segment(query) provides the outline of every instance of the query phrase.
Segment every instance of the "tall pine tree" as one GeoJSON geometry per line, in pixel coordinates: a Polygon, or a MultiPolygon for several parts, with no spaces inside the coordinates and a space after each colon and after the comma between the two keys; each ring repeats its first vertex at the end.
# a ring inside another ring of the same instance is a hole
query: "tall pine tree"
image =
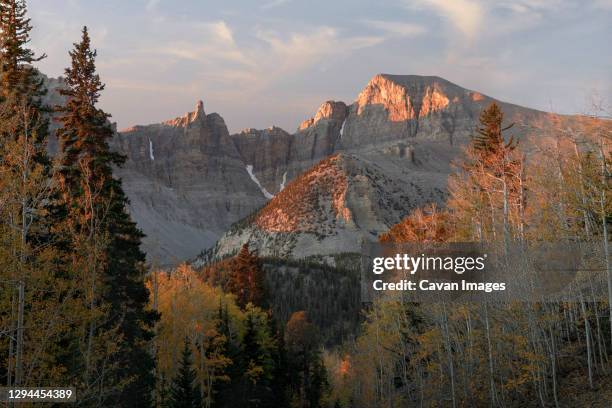
{"type": "MultiPolygon", "coordinates": [[[[27,118],[16,122],[19,124],[9,129],[4,126],[0,127],[0,142],[7,137],[16,139],[26,131],[31,135],[36,144],[44,144],[48,135],[48,120],[45,114],[49,111],[40,98],[46,94],[43,78],[32,64],[46,57],[46,55],[36,56],[33,50],[29,48],[31,25],[30,20],[27,16],[27,8],[25,0],[0,0],[0,101],[2,105],[0,111],[0,122],[12,122],[15,117],[27,118]]],[[[48,164],[46,152],[42,150],[37,153],[37,161],[48,164]]]]}
{"type": "Polygon", "coordinates": [[[321,406],[321,399],[324,395],[327,387],[327,378],[320,351],[318,328],[310,322],[305,311],[299,311],[293,313],[286,325],[285,334],[285,339],[288,355],[290,379],[290,386],[293,400],[297,406],[302,407],[317,408],[321,406]]]}
{"type": "Polygon", "coordinates": [[[506,143],[504,139],[504,132],[510,129],[514,124],[503,127],[503,112],[497,104],[493,102],[480,114],[480,125],[477,130],[477,133],[472,140],[472,144],[475,150],[484,156],[487,155],[496,154],[502,149],[512,150],[517,146],[512,138],[506,143]]]}
{"type": "Polygon", "coordinates": [[[200,391],[197,386],[196,370],[193,367],[193,359],[188,338],[185,338],[184,346],[179,368],[176,376],[171,387],[169,406],[171,408],[201,408],[202,402],[200,391]]]}
{"type": "MultiPolygon", "coordinates": [[[[62,154],[59,179],[70,228],[77,237],[96,243],[92,247],[97,251],[95,276],[87,290],[94,293],[91,297],[92,308],[104,314],[89,325],[84,365],[85,386],[97,388],[99,393],[104,396],[104,404],[119,407],[150,406],[150,396],[154,387],[153,360],[147,350],[152,336],[151,327],[156,319],[156,314],[146,310],[148,292],[143,282],[145,256],[140,247],[142,235],[127,212],[128,201],[123,191],[120,180],[113,177],[112,166],[122,164],[125,158],[111,151],[108,143],[113,134],[108,115],[96,106],[101,92],[104,88],[95,68],[96,51],[91,49],[89,34],[86,27],[82,30],[82,39],[70,53],[72,64],[66,71],[66,88],[61,92],[67,99],[67,105],[59,109],[61,127],[58,131],[62,154]],[[108,354],[102,357],[97,351],[98,360],[103,367],[93,365],[92,337],[98,339],[99,349],[108,354]],[[113,332],[111,339],[107,334],[113,332]]],[[[76,371],[82,367],[73,367],[76,371]]]]}
{"type": "Polygon", "coordinates": [[[45,57],[44,56],[36,57],[33,51],[26,46],[30,40],[30,32],[32,28],[30,20],[27,16],[27,8],[24,0],[0,0],[0,46],[2,58],[0,80],[3,85],[2,92],[3,97],[10,93],[29,95],[32,89],[30,85],[35,85],[35,90],[40,91],[39,82],[34,80],[36,76],[31,74],[35,71],[31,64],[45,57]]]}
{"type": "Polygon", "coordinates": [[[261,260],[254,251],[250,251],[247,243],[242,246],[238,254],[231,260],[228,284],[228,290],[236,295],[237,304],[244,308],[249,302],[259,307],[266,308],[267,304],[267,299],[265,285],[265,272],[261,264],[261,260]]]}

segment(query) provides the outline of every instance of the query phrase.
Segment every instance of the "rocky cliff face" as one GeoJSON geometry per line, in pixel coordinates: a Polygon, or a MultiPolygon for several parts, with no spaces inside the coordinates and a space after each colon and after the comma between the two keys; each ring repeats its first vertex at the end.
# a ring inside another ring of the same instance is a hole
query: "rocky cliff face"
{"type": "Polygon", "coordinates": [[[290,154],[293,136],[282,129],[277,127],[272,127],[264,130],[246,129],[239,133],[231,136],[233,142],[236,147],[245,166],[251,166],[253,176],[257,178],[262,187],[266,191],[265,196],[270,197],[283,189],[287,182],[290,159],[290,154]]]}
{"type": "Polygon", "coordinates": [[[251,179],[244,163],[229,134],[223,119],[217,113],[205,114],[202,102],[198,102],[195,111],[178,118],[158,124],[145,126],[136,126],[120,132],[112,144],[114,148],[127,155],[128,159],[124,167],[116,171],[123,180],[124,188],[130,200],[130,209],[133,217],[147,236],[143,242],[150,259],[164,264],[176,262],[191,257],[202,249],[213,244],[218,237],[232,222],[245,216],[265,203],[265,198],[256,184],[251,179]]]}
{"type": "Polygon", "coordinates": [[[294,136],[294,146],[292,152],[292,159],[312,164],[320,159],[329,155],[337,150],[343,124],[347,115],[347,107],[343,102],[331,101],[325,101],[319,108],[314,117],[303,122],[294,136]]]}
{"type": "MultiPolygon", "coordinates": [[[[43,98],[43,103],[52,109],[57,106],[63,105],[65,102],[65,97],[60,94],[61,87],[64,87],[64,78],[51,78],[44,75],[40,74],[44,82],[44,86],[46,87],[47,91],[43,98]]],[[[55,136],[54,131],[57,129],[59,125],[53,118],[49,123],[50,135],[47,142],[47,149],[51,155],[56,155],[59,150],[59,145],[58,140],[55,136]]]]}
{"type": "Polygon", "coordinates": [[[344,102],[330,101],[325,101],[319,108],[315,116],[302,122],[297,131],[302,131],[317,124],[323,120],[332,121],[335,123],[341,123],[345,120],[347,113],[347,107],[344,102]]]}
{"type": "Polygon", "coordinates": [[[451,138],[456,129],[452,122],[458,118],[473,124],[472,110],[457,112],[464,99],[469,98],[469,92],[437,77],[404,76],[378,75],[373,78],[359,95],[355,103],[351,105],[342,140],[342,147],[349,149],[389,141],[416,137],[419,129],[428,122],[436,122],[436,126],[431,126],[425,131],[435,129],[434,135],[428,132],[427,137],[432,138],[442,135],[448,139],[451,138]]]}
{"type": "MultiPolygon", "coordinates": [[[[314,116],[302,122],[297,131],[292,135],[278,128],[262,130],[249,129],[231,137],[246,162],[253,163],[253,171],[271,196],[280,190],[281,186],[323,158],[337,152],[344,152],[372,158],[405,159],[404,163],[427,165],[439,158],[436,168],[447,174],[449,169],[447,159],[456,155],[474,132],[481,110],[495,100],[476,92],[467,90],[438,77],[388,75],[382,74],[374,77],[366,86],[351,105],[336,101],[326,101],[319,108],[314,116]]],[[[509,122],[516,122],[515,130],[516,134],[525,134],[524,129],[536,127],[541,128],[549,122],[548,114],[497,101],[505,112],[509,122]]]]}
{"type": "Polygon", "coordinates": [[[441,141],[453,145],[465,143],[473,132],[482,109],[495,100],[502,107],[508,122],[517,122],[517,129],[537,122],[541,125],[548,120],[546,113],[524,108],[498,101],[479,93],[462,88],[444,79],[433,76],[395,75],[379,74],[370,81],[350,107],[344,128],[340,149],[350,150],[363,148],[369,145],[379,146],[384,143],[402,140],[411,143],[418,143],[424,141],[441,141]]]}
{"type": "Polygon", "coordinates": [[[247,129],[237,134],[232,135],[232,139],[244,162],[253,167],[253,173],[265,190],[269,198],[280,191],[292,179],[322,159],[332,154],[337,148],[341,128],[347,113],[347,107],[343,102],[327,101],[321,105],[314,117],[304,121],[295,134],[290,134],[277,127],[261,130],[247,129]]]}

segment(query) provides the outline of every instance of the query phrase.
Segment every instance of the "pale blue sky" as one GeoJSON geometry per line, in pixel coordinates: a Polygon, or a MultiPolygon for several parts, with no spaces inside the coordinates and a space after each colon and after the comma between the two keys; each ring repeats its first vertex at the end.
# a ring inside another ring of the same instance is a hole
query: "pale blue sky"
{"type": "Polygon", "coordinates": [[[595,90],[610,101],[612,94],[612,0],[311,0],[215,1],[176,0],[29,0],[28,4],[33,25],[33,47],[50,55],[39,67],[50,76],[59,76],[68,62],[67,51],[78,38],[81,25],[89,25],[98,55],[98,69],[107,86],[101,104],[121,127],[158,122],[192,110],[197,99],[203,99],[206,112],[216,111],[224,117],[231,131],[249,127],[264,128],[275,124],[293,132],[300,122],[313,114],[320,103],[330,98],[351,103],[371,77],[378,73],[438,75],[458,84],[506,101],[541,109],[570,113],[586,111],[586,97],[595,90]]]}

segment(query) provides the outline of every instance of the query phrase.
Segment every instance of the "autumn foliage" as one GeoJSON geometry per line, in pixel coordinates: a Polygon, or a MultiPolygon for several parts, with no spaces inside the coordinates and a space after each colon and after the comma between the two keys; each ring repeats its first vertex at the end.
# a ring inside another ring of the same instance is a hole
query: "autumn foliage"
{"type": "MultiPolygon", "coordinates": [[[[345,343],[345,349],[329,357],[335,396],[345,406],[363,407],[382,406],[526,406],[528,400],[540,406],[581,406],[575,395],[585,389],[597,390],[597,383],[609,383],[610,358],[612,350],[612,317],[609,298],[595,287],[610,286],[609,229],[612,206],[610,195],[610,132],[605,121],[585,121],[580,128],[556,129],[553,135],[539,140],[525,140],[526,149],[505,133],[510,130],[499,107],[493,104],[483,111],[476,134],[456,165],[456,173],[449,178],[449,197],[446,208],[441,211],[432,205],[415,211],[380,237],[381,242],[419,242],[480,241],[504,249],[510,242],[528,244],[537,241],[581,240],[599,248],[591,264],[608,266],[584,276],[572,301],[543,303],[409,304],[382,299],[368,308],[362,330],[355,340],[345,343]]],[[[612,402],[612,394],[600,393],[606,404],[612,402]]]]}
{"type": "Polygon", "coordinates": [[[447,212],[439,210],[434,203],[422,209],[418,208],[406,217],[399,223],[391,227],[388,232],[381,235],[380,242],[422,242],[426,243],[433,242],[446,242],[450,240],[452,236],[453,230],[451,222],[451,218],[447,212]]]}

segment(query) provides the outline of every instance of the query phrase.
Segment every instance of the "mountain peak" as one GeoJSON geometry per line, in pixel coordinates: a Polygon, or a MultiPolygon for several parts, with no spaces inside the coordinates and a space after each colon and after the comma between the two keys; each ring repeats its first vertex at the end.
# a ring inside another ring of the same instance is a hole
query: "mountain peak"
{"type": "Polygon", "coordinates": [[[195,107],[194,111],[186,113],[186,114],[180,117],[163,122],[163,124],[176,127],[186,127],[191,124],[197,121],[201,121],[205,119],[206,115],[204,109],[204,105],[202,100],[198,100],[195,107]]]}
{"type": "Polygon", "coordinates": [[[422,84],[425,85],[432,85],[436,83],[442,86],[458,86],[441,77],[437,76],[416,75],[412,74],[404,75],[394,74],[380,73],[373,77],[370,82],[378,80],[381,78],[391,81],[399,85],[406,86],[408,87],[412,85],[422,84]]]}
{"type": "Polygon", "coordinates": [[[195,112],[196,116],[205,115],[204,109],[204,105],[202,100],[198,100],[196,104],[195,112]]]}
{"type": "Polygon", "coordinates": [[[318,109],[314,117],[312,117],[302,122],[298,130],[303,130],[315,124],[321,120],[326,119],[336,120],[340,122],[344,121],[346,117],[347,113],[347,107],[344,102],[338,101],[328,100],[321,105],[318,109]]]}
{"type": "Polygon", "coordinates": [[[437,76],[400,75],[378,74],[369,82],[359,95],[356,102],[359,115],[370,105],[381,105],[388,111],[388,119],[395,122],[416,119],[446,109],[449,104],[457,95],[461,88],[437,76]]]}

